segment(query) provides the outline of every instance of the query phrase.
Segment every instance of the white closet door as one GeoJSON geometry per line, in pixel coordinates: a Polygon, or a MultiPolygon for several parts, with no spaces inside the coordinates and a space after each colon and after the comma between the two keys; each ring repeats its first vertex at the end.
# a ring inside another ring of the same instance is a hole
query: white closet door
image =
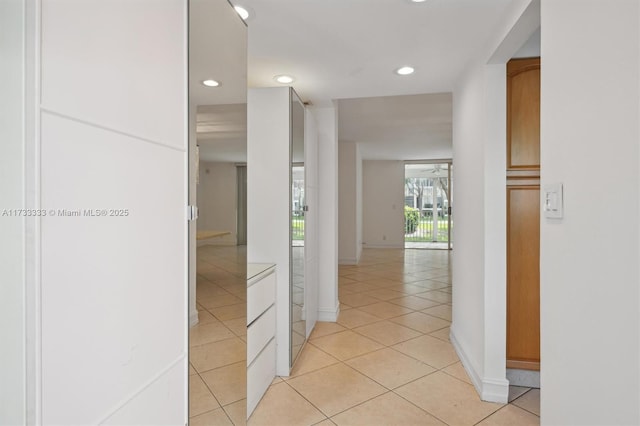
{"type": "Polygon", "coordinates": [[[40,323],[39,338],[40,415],[43,424],[185,424],[187,420],[187,113],[187,78],[186,67],[187,1],[179,0],[36,0],[36,66],[41,98],[36,112],[39,182],[39,203],[48,213],[40,223],[40,323]]]}

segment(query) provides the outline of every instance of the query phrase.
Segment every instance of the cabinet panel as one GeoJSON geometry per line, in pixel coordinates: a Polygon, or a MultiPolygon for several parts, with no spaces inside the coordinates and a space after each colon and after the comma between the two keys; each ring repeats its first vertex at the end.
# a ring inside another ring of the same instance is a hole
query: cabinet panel
{"type": "Polygon", "coordinates": [[[276,288],[276,277],[275,273],[271,273],[247,288],[247,325],[250,324],[264,312],[275,302],[276,288]]]}
{"type": "Polygon", "coordinates": [[[273,305],[252,323],[247,329],[247,364],[251,364],[257,356],[271,339],[275,337],[276,319],[276,312],[275,305],[273,305]]]}
{"type": "Polygon", "coordinates": [[[507,186],[507,367],[538,370],[540,359],[540,308],[539,274],[540,198],[540,185],[507,186]]]}
{"type": "Polygon", "coordinates": [[[540,58],[531,59],[517,59],[509,61],[507,67],[507,169],[539,169],[540,163],[540,58]]]}

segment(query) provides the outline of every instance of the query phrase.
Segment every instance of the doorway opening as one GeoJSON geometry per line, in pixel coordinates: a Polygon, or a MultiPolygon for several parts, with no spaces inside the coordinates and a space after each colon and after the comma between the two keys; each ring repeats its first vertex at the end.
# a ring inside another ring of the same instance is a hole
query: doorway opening
{"type": "Polygon", "coordinates": [[[409,162],[405,164],[404,207],[404,222],[405,228],[404,245],[406,249],[437,249],[452,250],[451,232],[453,227],[451,190],[452,178],[452,160],[445,160],[436,162],[409,162]]]}

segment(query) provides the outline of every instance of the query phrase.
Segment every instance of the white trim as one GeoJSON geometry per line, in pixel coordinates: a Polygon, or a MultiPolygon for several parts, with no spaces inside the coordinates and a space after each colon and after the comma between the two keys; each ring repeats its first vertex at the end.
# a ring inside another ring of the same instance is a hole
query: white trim
{"type": "Polygon", "coordinates": [[[336,322],[339,314],[339,302],[334,309],[328,308],[318,308],[318,322],[336,322]]]}
{"type": "Polygon", "coordinates": [[[358,260],[355,258],[342,258],[338,260],[338,264],[345,265],[356,265],[358,264],[358,260]]]}
{"type": "MultiPolygon", "coordinates": [[[[143,394],[143,392],[165,376],[176,366],[183,362],[187,365],[186,361],[188,356],[186,352],[180,355],[134,391],[129,393],[125,398],[118,402],[112,407],[109,410],[100,420],[93,424],[103,424],[107,422],[123,408],[135,400],[135,398],[143,394]]],[[[189,381],[185,380],[185,384],[189,381]]]]}
{"type": "Polygon", "coordinates": [[[371,244],[363,243],[363,249],[373,248],[374,249],[387,249],[391,248],[398,249],[403,249],[404,247],[404,242],[403,242],[399,244],[371,244]]]}
{"type": "Polygon", "coordinates": [[[235,239],[232,241],[226,241],[222,240],[214,242],[208,241],[199,241],[196,243],[197,247],[208,246],[206,245],[217,246],[236,246],[237,244],[235,240],[235,239]]]}
{"type": "Polygon", "coordinates": [[[189,327],[192,327],[199,323],[199,313],[197,309],[194,309],[189,315],[189,327]]]}
{"type": "Polygon", "coordinates": [[[481,378],[480,374],[475,369],[455,336],[453,327],[451,328],[450,335],[450,340],[463,366],[470,378],[474,387],[483,401],[491,402],[504,403],[508,403],[509,383],[506,379],[494,378],[481,378]]]}

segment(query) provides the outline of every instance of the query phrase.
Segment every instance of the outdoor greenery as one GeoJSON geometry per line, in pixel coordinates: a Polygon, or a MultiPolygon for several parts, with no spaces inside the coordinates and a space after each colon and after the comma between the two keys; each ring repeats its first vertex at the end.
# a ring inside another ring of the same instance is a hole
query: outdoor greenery
{"type": "Polygon", "coordinates": [[[305,219],[302,215],[298,217],[293,217],[291,227],[292,225],[292,240],[304,240],[305,219]]]}
{"type": "Polygon", "coordinates": [[[415,232],[420,218],[420,213],[418,209],[410,207],[405,205],[404,208],[404,216],[405,234],[411,234],[415,232]]]}
{"type": "MultiPolygon", "coordinates": [[[[405,206],[405,241],[410,242],[431,242],[432,240],[433,217],[428,216],[420,218],[418,209],[405,206]]],[[[292,217],[291,227],[292,225],[292,238],[295,240],[304,240],[305,220],[303,216],[292,217]]],[[[438,221],[438,230],[437,241],[444,242],[448,241],[448,222],[446,216],[438,221]]]]}
{"type": "MultiPolygon", "coordinates": [[[[432,236],[433,220],[431,217],[426,217],[421,219],[415,231],[409,234],[405,234],[405,242],[429,242],[433,240],[432,236]]],[[[441,219],[438,223],[437,241],[442,242],[448,241],[448,222],[445,217],[444,221],[441,219]]],[[[453,221],[452,226],[453,228],[453,221]]]]}

